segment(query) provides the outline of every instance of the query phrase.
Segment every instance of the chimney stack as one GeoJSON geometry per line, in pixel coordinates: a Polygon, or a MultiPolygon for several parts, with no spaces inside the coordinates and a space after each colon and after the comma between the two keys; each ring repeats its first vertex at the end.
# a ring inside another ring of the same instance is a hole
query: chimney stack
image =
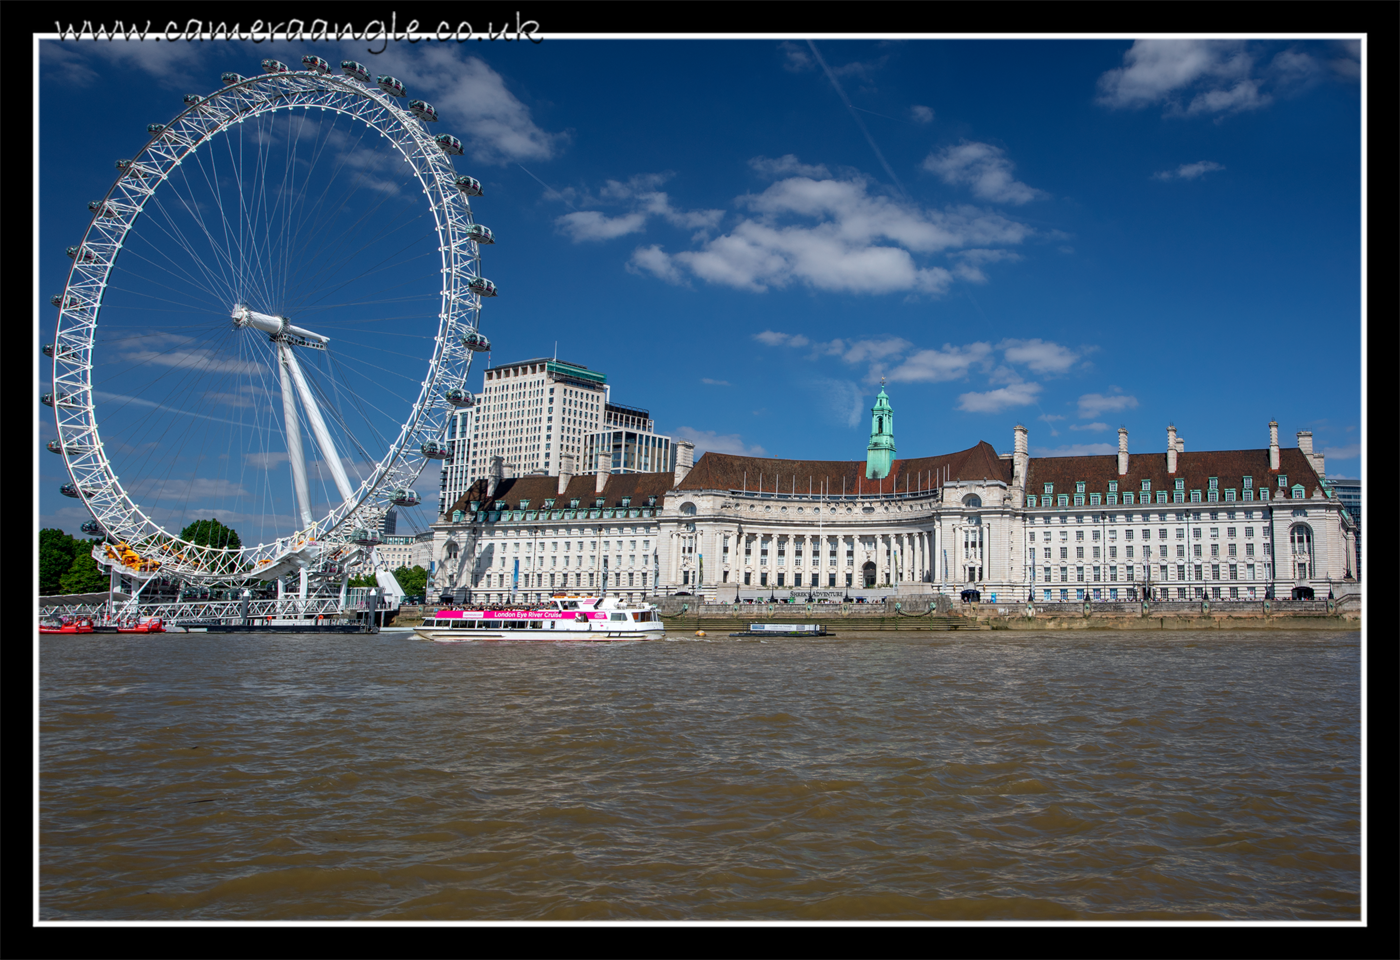
{"type": "Polygon", "coordinates": [[[595,493],[602,494],[610,474],[610,458],[600,451],[597,455],[595,467],[595,493]]]}
{"type": "Polygon", "coordinates": [[[1169,424],[1168,428],[1167,453],[1167,472],[1170,474],[1175,474],[1177,470],[1177,460],[1178,448],[1176,434],[1176,429],[1174,424],[1169,424]]]}
{"type": "Polygon", "coordinates": [[[1178,436],[1176,443],[1177,454],[1184,453],[1184,438],[1178,436]]]}
{"type": "Polygon", "coordinates": [[[1278,438],[1278,423],[1275,421],[1270,421],[1269,425],[1270,435],[1270,444],[1269,448],[1270,464],[1270,470],[1277,471],[1280,466],[1280,460],[1278,438]]]}
{"type": "Polygon", "coordinates": [[[1321,476],[1325,477],[1324,469],[1325,465],[1325,455],[1314,453],[1312,431],[1301,431],[1297,434],[1299,450],[1305,455],[1315,471],[1321,476]]]}
{"type": "Polygon", "coordinates": [[[563,496],[574,474],[574,456],[570,453],[562,453],[560,459],[560,464],[557,489],[558,496],[563,496]]]}
{"type": "Polygon", "coordinates": [[[677,487],[685,478],[693,467],[694,455],[694,443],[687,440],[678,440],[675,445],[676,457],[676,462],[674,474],[674,483],[677,487]]]}
{"type": "Polygon", "coordinates": [[[1013,476],[1013,484],[1019,488],[1024,488],[1028,472],[1028,431],[1024,425],[1017,424],[1014,429],[1013,476]]]}
{"type": "Polygon", "coordinates": [[[1118,433],[1118,476],[1125,476],[1128,472],[1129,464],[1128,441],[1128,429],[1124,426],[1120,426],[1118,433]]]}
{"type": "Polygon", "coordinates": [[[502,456],[493,456],[490,460],[486,492],[486,498],[488,503],[493,499],[500,483],[504,478],[504,461],[502,456]]]}

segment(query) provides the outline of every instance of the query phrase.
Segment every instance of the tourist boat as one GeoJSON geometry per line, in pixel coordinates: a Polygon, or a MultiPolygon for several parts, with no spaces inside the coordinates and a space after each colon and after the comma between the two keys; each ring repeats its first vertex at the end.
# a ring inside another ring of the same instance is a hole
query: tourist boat
{"type": "Polygon", "coordinates": [[[39,624],[39,634],[86,634],[94,632],[91,619],[83,617],[65,617],[60,620],[56,619],[41,620],[39,624]]]}
{"type": "Polygon", "coordinates": [[[665,627],[654,605],[629,602],[610,597],[604,598],[556,594],[549,602],[533,608],[477,609],[444,609],[427,618],[414,631],[419,637],[439,642],[506,640],[573,641],[658,640],[664,637],[665,627]]]}
{"type": "Polygon", "coordinates": [[[149,634],[166,632],[162,620],[157,617],[148,617],[139,622],[122,624],[118,624],[115,632],[125,634],[149,634]]]}

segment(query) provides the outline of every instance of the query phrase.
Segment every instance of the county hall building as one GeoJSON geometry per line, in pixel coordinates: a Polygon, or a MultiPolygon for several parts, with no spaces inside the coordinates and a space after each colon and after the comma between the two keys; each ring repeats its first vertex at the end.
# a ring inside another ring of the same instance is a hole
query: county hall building
{"type": "Polygon", "coordinates": [[[1325,479],[1323,455],[1313,452],[1311,432],[1297,433],[1297,448],[1280,448],[1277,423],[1269,423],[1269,446],[1252,450],[1189,452],[1171,425],[1163,452],[1132,454],[1122,427],[1116,455],[1031,458],[1026,427],[1014,427],[1012,453],[999,454],[985,441],[963,451],[910,459],[897,458],[892,407],[883,389],[871,411],[871,433],[864,461],[780,460],[708,452],[691,465],[692,446],[678,442],[674,472],[611,473],[606,462],[579,476],[566,456],[558,474],[517,477],[501,457],[491,461],[491,476],[477,480],[435,524],[436,591],[482,602],[541,599],[559,590],[617,594],[634,599],[681,593],[719,602],[775,598],[870,599],[978,590],[983,601],[1175,600],[1288,598],[1297,587],[1336,595],[1356,589],[1356,523],[1325,479]]]}

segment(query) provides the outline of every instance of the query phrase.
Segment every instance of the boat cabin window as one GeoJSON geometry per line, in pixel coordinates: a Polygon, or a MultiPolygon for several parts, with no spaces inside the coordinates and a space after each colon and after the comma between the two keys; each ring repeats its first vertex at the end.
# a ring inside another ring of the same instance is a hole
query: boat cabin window
{"type": "Polygon", "coordinates": [[[613,621],[625,621],[629,618],[626,613],[612,613],[609,618],[613,621]]]}

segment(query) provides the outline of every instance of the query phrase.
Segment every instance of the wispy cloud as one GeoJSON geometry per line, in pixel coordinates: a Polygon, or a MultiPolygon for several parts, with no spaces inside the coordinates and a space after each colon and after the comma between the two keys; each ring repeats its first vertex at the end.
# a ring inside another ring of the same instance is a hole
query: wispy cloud
{"type": "MultiPolygon", "coordinates": [[[[674,207],[668,195],[657,188],[673,175],[669,173],[635,175],[627,181],[608,180],[596,197],[569,190],[554,193],[558,198],[591,205],[614,204],[628,207],[627,213],[611,217],[595,210],[577,210],[556,219],[556,226],[576,242],[603,241],[644,230],[649,219],[659,217],[674,226],[692,230],[708,230],[716,227],[724,215],[722,210],[682,210],[674,207]]],[[[637,263],[641,269],[652,270],[644,260],[637,263]]]]}
{"type": "Polygon", "coordinates": [[[1196,179],[1209,172],[1224,170],[1224,166],[1216,162],[1203,160],[1194,163],[1182,164],[1174,170],[1164,170],[1152,174],[1152,179],[1167,180],[1180,179],[1191,180],[1196,179]]]}
{"type": "Polygon", "coordinates": [[[1016,406],[1023,406],[1036,403],[1042,388],[1037,383],[1021,383],[985,392],[970,392],[959,395],[958,409],[969,412],[984,413],[995,413],[1016,406]]]}
{"type": "Polygon", "coordinates": [[[714,431],[702,431],[683,425],[675,431],[675,436],[694,443],[697,457],[707,451],[748,456],[761,456],[766,454],[766,450],[760,445],[746,445],[739,434],[721,435],[714,431]]]}
{"type": "Polygon", "coordinates": [[[925,124],[931,123],[934,119],[935,114],[931,108],[921,105],[915,105],[910,108],[911,117],[916,123],[925,124]]]}
{"type": "Polygon", "coordinates": [[[975,195],[992,202],[1016,204],[1023,204],[1042,196],[1042,192],[1015,179],[1013,175],[1014,165],[1007,159],[1003,150],[990,144],[964,141],[960,144],[929,155],[923,162],[923,170],[936,174],[947,184],[968,187],[975,195]]]}
{"type": "Polygon", "coordinates": [[[1325,455],[1328,460],[1349,460],[1359,458],[1361,450],[1360,444],[1348,444],[1346,445],[1323,448],[1320,452],[1325,455]]]}
{"type": "Polygon", "coordinates": [[[1102,432],[1110,429],[1108,424],[1101,422],[1096,422],[1092,423],[1079,425],[1070,425],[1069,429],[1075,431],[1079,431],[1102,432]]]}
{"type": "Polygon", "coordinates": [[[733,386],[729,381],[712,379],[713,378],[701,378],[700,382],[707,385],[722,386],[733,386]]]}
{"type": "Polygon", "coordinates": [[[1135,409],[1138,405],[1138,400],[1132,396],[1114,393],[1107,395],[1097,393],[1083,394],[1078,401],[1079,415],[1081,419],[1090,420],[1103,413],[1119,412],[1130,409],[1135,409]]]}
{"type": "Polygon", "coordinates": [[[787,154],[777,159],[761,156],[750,159],[749,165],[756,173],[769,179],[777,179],[790,176],[798,176],[816,179],[828,179],[832,175],[825,165],[811,165],[802,163],[794,154],[787,154]]]}
{"type": "Polygon", "coordinates": [[[1048,447],[1032,447],[1031,452],[1033,456],[1052,457],[1110,455],[1117,452],[1117,447],[1113,443],[1103,443],[1070,444],[1052,448],[1048,447]]]}
{"type": "Polygon", "coordinates": [[[918,259],[970,247],[983,251],[965,260],[973,267],[1000,259],[994,247],[1019,244],[1033,232],[1030,227],[994,212],[964,205],[935,211],[869,194],[869,184],[862,178],[816,180],[806,176],[793,176],[772,184],[760,194],[740,197],[738,203],[752,213],[729,232],[703,242],[698,249],[668,255],[657,246],[633,257],[634,266],[674,283],[685,273],[711,283],[759,292],[799,282],[818,290],[864,294],[906,293],[940,295],[955,281],[955,273],[944,266],[922,263],[918,259]]]}

